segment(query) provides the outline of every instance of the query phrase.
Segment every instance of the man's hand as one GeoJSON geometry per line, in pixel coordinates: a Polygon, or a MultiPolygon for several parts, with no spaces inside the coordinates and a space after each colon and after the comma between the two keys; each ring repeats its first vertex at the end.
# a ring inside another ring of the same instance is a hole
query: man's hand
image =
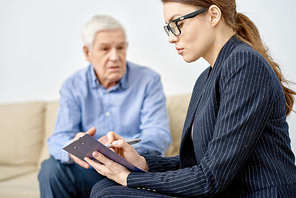
{"type": "MultiPolygon", "coordinates": [[[[96,132],[96,128],[94,127],[93,127],[86,132],[80,132],[76,134],[72,141],[72,142],[79,139],[81,137],[87,134],[91,135],[89,136],[94,136],[96,132]]],[[[87,169],[88,167],[89,169],[89,164],[75,156],[71,154],[69,154],[69,157],[76,163],[82,167],[87,169]]]]}

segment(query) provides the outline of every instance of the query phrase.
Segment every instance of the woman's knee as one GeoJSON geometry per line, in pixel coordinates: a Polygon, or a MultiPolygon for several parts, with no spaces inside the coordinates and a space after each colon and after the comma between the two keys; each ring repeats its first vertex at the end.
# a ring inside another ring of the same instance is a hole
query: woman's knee
{"type": "Polygon", "coordinates": [[[120,185],[106,178],[98,182],[93,186],[91,191],[90,198],[100,198],[105,196],[106,195],[110,195],[110,192],[112,195],[113,188],[116,187],[120,186],[120,185]]]}

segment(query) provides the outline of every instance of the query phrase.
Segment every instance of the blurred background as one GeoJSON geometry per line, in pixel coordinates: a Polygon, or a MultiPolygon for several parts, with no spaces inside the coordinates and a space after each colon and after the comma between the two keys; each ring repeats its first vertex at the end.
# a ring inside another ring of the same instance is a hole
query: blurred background
{"type": "MultiPolygon", "coordinates": [[[[165,93],[171,95],[191,92],[195,82],[200,73],[209,66],[203,59],[190,64],[184,62],[181,56],[177,54],[175,48],[167,42],[167,37],[162,27],[164,23],[161,0],[86,0],[82,1],[76,0],[0,0],[0,103],[7,103],[43,100],[55,100],[59,98],[59,89],[62,83],[66,78],[77,70],[87,65],[82,52],[82,43],[80,39],[81,26],[95,14],[108,14],[113,16],[121,22],[126,30],[129,42],[128,59],[139,64],[146,65],[161,74],[165,93]]],[[[294,9],[296,4],[294,0],[286,0],[280,3],[275,0],[264,1],[252,0],[237,1],[237,10],[249,16],[258,27],[264,42],[269,48],[272,56],[280,65],[285,76],[288,80],[296,82],[296,65],[295,61],[296,53],[295,25],[296,13],[294,9]]],[[[292,113],[288,118],[293,150],[296,153],[296,114],[292,113]]],[[[295,85],[290,86],[296,90],[295,85]]]]}

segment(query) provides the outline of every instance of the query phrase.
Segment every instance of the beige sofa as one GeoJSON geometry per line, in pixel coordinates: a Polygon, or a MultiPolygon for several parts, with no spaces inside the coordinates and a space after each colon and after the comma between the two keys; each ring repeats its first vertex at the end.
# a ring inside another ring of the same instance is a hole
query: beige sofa
{"type": "MultiPolygon", "coordinates": [[[[0,198],[23,197],[30,198],[39,197],[39,190],[37,176],[40,167],[40,163],[49,156],[46,141],[49,135],[52,133],[57,113],[58,101],[52,102],[31,102],[11,104],[1,104],[0,107],[0,164],[0,198]]],[[[167,97],[167,103],[170,119],[170,126],[173,139],[173,143],[169,148],[166,154],[168,156],[175,155],[178,151],[181,133],[190,97],[190,95],[178,95],[167,97]]]]}

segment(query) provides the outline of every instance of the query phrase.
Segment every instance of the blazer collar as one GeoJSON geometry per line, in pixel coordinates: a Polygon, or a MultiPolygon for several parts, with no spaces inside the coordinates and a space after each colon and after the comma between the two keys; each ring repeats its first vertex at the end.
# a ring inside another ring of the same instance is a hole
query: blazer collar
{"type": "MultiPolygon", "coordinates": [[[[236,36],[237,35],[233,35],[224,45],[220,51],[216,60],[213,67],[212,72],[212,73],[216,73],[219,69],[223,63],[230,55],[235,47],[242,43],[236,36]]],[[[213,76],[215,75],[210,75],[213,76]]]]}

